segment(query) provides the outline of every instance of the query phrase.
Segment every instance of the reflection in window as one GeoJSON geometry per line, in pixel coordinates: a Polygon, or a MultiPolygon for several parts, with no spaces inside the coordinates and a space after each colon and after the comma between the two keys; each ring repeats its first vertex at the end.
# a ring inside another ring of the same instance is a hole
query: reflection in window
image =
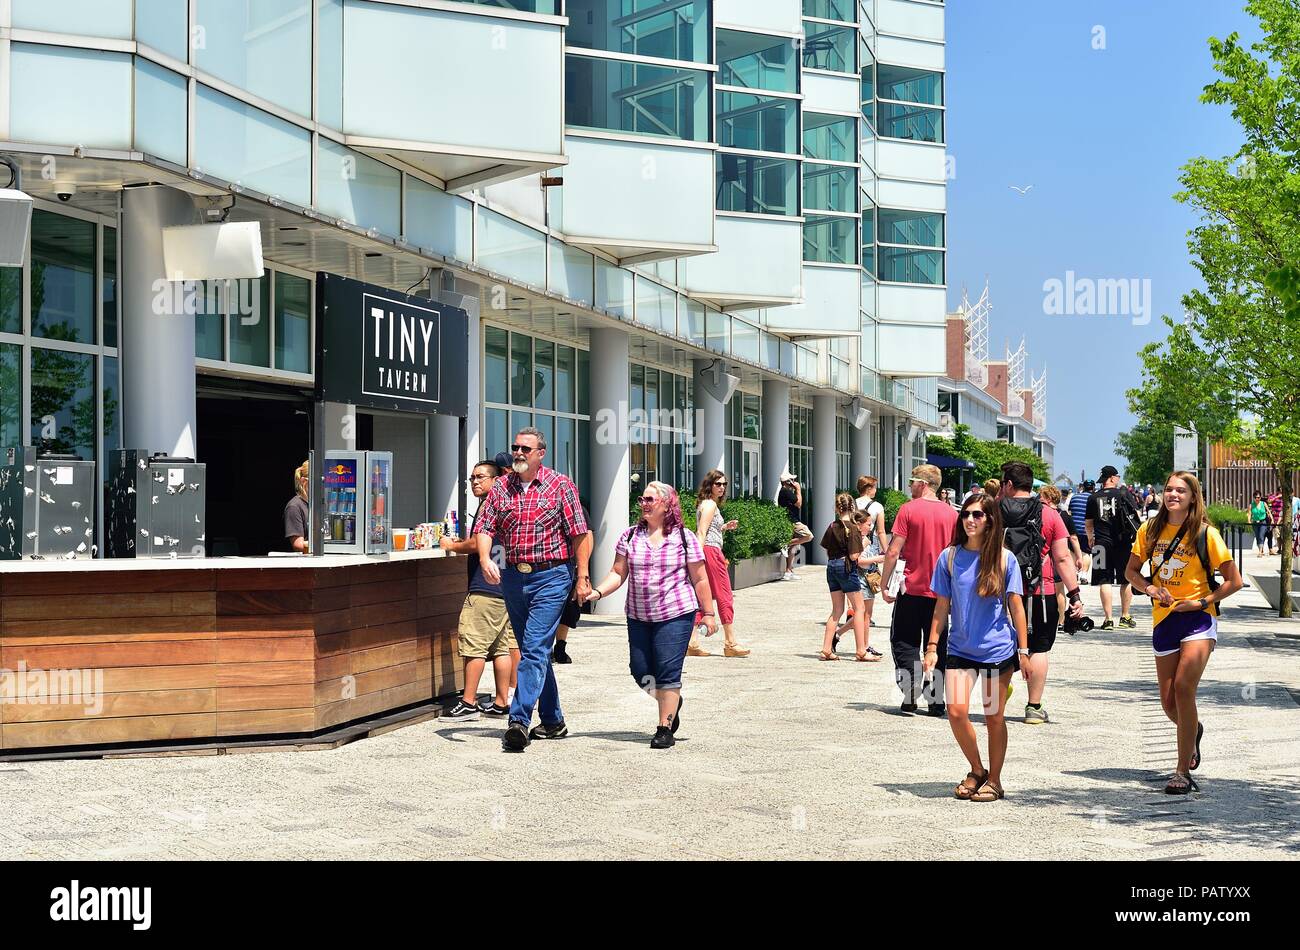
{"type": "Polygon", "coordinates": [[[115,348],[118,344],[117,273],[118,250],[116,228],[104,227],[103,232],[102,305],[104,345],[115,348]]]}
{"type": "Polygon", "coordinates": [[[511,383],[511,401],[513,405],[530,407],[533,403],[534,384],[532,370],[532,341],[530,337],[519,334],[511,334],[511,361],[510,365],[511,383]]]}
{"type": "Polygon", "coordinates": [[[857,74],[856,52],[858,43],[858,32],[855,28],[835,26],[811,21],[804,21],[805,35],[802,60],[804,68],[857,74]]]}
{"type": "Polygon", "coordinates": [[[880,280],[886,281],[935,285],[942,285],[945,281],[944,253],[940,251],[931,251],[885,246],[879,246],[880,280]]]}
{"type": "Polygon", "coordinates": [[[882,208],[878,210],[879,224],[879,241],[888,244],[900,244],[927,247],[943,247],[945,243],[944,230],[944,217],[943,213],[918,212],[882,208]]]}
{"type": "Polygon", "coordinates": [[[31,379],[31,423],[30,444],[51,453],[76,455],[85,460],[95,459],[96,425],[95,359],[94,355],[49,349],[37,346],[32,348],[31,379]]]}
{"type": "Polygon", "coordinates": [[[805,210],[839,211],[856,214],[858,193],[856,167],[817,164],[806,161],[803,165],[803,206],[805,210]]]}
{"type": "Polygon", "coordinates": [[[538,339],[535,343],[534,371],[535,385],[535,408],[545,410],[555,410],[554,376],[555,344],[549,341],[538,339]]]}
{"type": "Polygon", "coordinates": [[[934,143],[942,143],[944,139],[943,111],[940,109],[886,102],[878,102],[880,136],[886,137],[934,143]]]}
{"type": "Polygon", "coordinates": [[[487,402],[505,404],[509,402],[508,387],[509,342],[507,330],[487,325],[484,329],[484,397],[487,402]]]}
{"type": "Polygon", "coordinates": [[[708,74],[703,71],[568,55],[565,70],[566,124],[570,126],[694,141],[709,141],[708,74]]]}
{"type": "Polygon", "coordinates": [[[32,213],[31,236],[31,315],[33,336],[79,343],[95,343],[95,226],[92,222],[36,210],[32,213]]]}
{"type": "Polygon", "coordinates": [[[717,157],[717,210],[748,213],[793,216],[798,215],[798,162],[787,159],[719,153],[717,157]]]}
{"type": "Polygon", "coordinates": [[[943,84],[943,74],[935,72],[881,63],[877,68],[878,98],[919,104],[944,105],[943,84]]]}
{"type": "Polygon", "coordinates": [[[22,289],[23,285],[21,268],[0,268],[0,332],[22,333],[22,289]]]}
{"type": "Polygon", "coordinates": [[[22,415],[23,381],[23,370],[22,349],[21,345],[2,343],[0,347],[0,447],[10,447],[22,444],[20,428],[22,415]]]}
{"type": "Polygon", "coordinates": [[[227,282],[226,291],[229,301],[230,361],[258,367],[270,367],[270,326],[267,317],[267,282],[265,278],[227,282]]]}
{"type": "Polygon", "coordinates": [[[103,402],[103,450],[105,455],[121,447],[121,411],[119,365],[119,360],[114,357],[104,357],[103,364],[102,396],[103,402]]]}
{"type": "Polygon", "coordinates": [[[814,160],[853,162],[857,160],[857,133],[855,120],[840,116],[805,113],[803,123],[803,156],[814,160]]]}
{"type": "Polygon", "coordinates": [[[803,0],[803,16],[838,20],[844,22],[857,22],[855,0],[803,0]]]}
{"type": "Polygon", "coordinates": [[[811,262],[846,264],[856,264],[858,247],[857,234],[857,217],[822,216],[809,214],[803,227],[804,251],[803,260],[811,262]]]}
{"type": "Polygon", "coordinates": [[[570,22],[564,39],[571,46],[666,59],[704,63],[709,61],[709,12],[706,0],[569,0],[565,13],[570,22]]]}
{"type": "Polygon", "coordinates": [[[761,151],[797,154],[798,102],[791,99],[722,91],[717,94],[717,120],[718,144],[724,147],[761,151]]]}
{"type": "Polygon", "coordinates": [[[220,285],[212,282],[200,285],[202,289],[196,299],[196,311],[195,352],[198,359],[223,360],[225,356],[224,331],[224,295],[219,292],[220,285]]]}
{"type": "Polygon", "coordinates": [[[277,272],[274,275],[275,323],[275,369],[304,373],[311,373],[311,281],[289,274],[277,272]]]}
{"type": "Polygon", "coordinates": [[[719,70],[718,80],[721,85],[790,93],[798,92],[798,64],[795,54],[795,45],[787,39],[718,28],[716,41],[719,70]]]}

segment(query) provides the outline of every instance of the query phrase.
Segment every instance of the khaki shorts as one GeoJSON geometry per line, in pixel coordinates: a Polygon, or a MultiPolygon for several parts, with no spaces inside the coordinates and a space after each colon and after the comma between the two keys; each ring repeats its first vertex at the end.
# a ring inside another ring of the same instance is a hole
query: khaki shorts
{"type": "Polygon", "coordinates": [[[804,523],[795,521],[792,526],[792,540],[802,538],[811,539],[813,535],[809,528],[804,523]]]}
{"type": "Polygon", "coordinates": [[[458,625],[459,655],[464,659],[475,658],[489,660],[518,648],[509,618],[504,599],[479,593],[472,593],[467,596],[460,615],[458,625]]]}

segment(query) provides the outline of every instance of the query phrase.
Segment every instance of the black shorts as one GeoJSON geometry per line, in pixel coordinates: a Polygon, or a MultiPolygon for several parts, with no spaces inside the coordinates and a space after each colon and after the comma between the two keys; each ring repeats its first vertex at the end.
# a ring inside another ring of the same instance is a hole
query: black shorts
{"type": "Polygon", "coordinates": [[[1055,643],[1059,621],[1059,610],[1055,594],[1048,596],[1038,594],[1025,599],[1025,606],[1029,628],[1028,647],[1032,654],[1049,653],[1055,643]]]}
{"type": "Polygon", "coordinates": [[[1093,550],[1093,566],[1090,582],[1092,586],[1118,584],[1124,586],[1128,585],[1126,574],[1130,551],[1122,545],[1098,543],[1093,550]]]}
{"type": "Polygon", "coordinates": [[[1019,655],[1013,653],[1011,657],[1000,663],[988,663],[975,661],[950,652],[947,656],[946,668],[950,670],[956,669],[971,670],[982,672],[994,672],[999,675],[1010,672],[1016,672],[1019,668],[1019,655]]]}

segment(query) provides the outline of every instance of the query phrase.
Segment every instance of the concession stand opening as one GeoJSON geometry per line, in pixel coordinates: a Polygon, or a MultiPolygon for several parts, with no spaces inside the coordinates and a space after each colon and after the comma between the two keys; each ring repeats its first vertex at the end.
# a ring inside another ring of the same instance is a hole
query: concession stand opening
{"type": "MultiPolygon", "coordinates": [[[[426,284],[426,297],[327,273],[290,290],[307,310],[311,360],[297,380],[240,379],[195,362],[194,326],[154,322],[124,267],[122,449],[105,453],[99,498],[94,490],[94,464],[22,446],[0,458],[0,505],[34,533],[0,540],[0,725],[0,757],[107,753],[273,741],[319,743],[374,720],[416,714],[464,686],[454,642],[467,579],[464,559],[445,555],[433,542],[435,525],[465,523],[463,478],[470,369],[470,313],[478,301],[426,284]],[[283,535],[283,509],[295,492],[294,471],[308,460],[308,553],[292,553],[283,535]]],[[[123,226],[126,256],[138,250],[130,232],[148,224],[127,199],[123,226]]],[[[230,342],[243,325],[227,311],[221,331],[230,342]]],[[[284,323],[278,296],[271,297],[276,334],[284,323]]]]}

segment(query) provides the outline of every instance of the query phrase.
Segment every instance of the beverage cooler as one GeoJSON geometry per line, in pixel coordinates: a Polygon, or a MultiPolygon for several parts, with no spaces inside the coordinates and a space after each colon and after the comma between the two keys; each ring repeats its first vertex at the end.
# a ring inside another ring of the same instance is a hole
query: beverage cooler
{"type": "Polygon", "coordinates": [[[93,557],[95,549],[94,528],[96,478],[95,463],[73,456],[50,454],[31,447],[11,447],[0,451],[0,560],[22,559],[76,559],[93,557]]]}
{"type": "Polygon", "coordinates": [[[326,554],[376,554],[390,552],[392,543],[391,516],[393,457],[391,452],[326,451],[323,471],[325,507],[322,520],[324,548],[326,554]]]}

